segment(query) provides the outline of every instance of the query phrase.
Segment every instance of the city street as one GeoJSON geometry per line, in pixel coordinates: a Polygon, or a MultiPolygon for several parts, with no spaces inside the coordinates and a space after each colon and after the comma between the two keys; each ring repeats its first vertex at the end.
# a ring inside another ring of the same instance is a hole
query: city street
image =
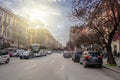
{"type": "Polygon", "coordinates": [[[120,0],[0,0],[0,80],[120,80],[120,0]]]}
{"type": "Polygon", "coordinates": [[[54,53],[56,54],[48,55],[49,56],[40,57],[29,59],[21,60],[18,58],[12,58],[10,63],[8,64],[0,64],[0,80],[115,80],[109,76],[105,73],[103,68],[100,69],[98,68],[91,67],[85,68],[81,65],[78,63],[73,62],[71,59],[72,58],[63,58],[62,54],[60,54],[54,53]]]}

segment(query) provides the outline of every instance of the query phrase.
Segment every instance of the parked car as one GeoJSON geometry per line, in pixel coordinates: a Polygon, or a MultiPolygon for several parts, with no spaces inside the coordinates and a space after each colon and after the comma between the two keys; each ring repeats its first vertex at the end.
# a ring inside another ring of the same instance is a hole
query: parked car
{"type": "Polygon", "coordinates": [[[34,53],[34,57],[40,57],[41,55],[41,53],[37,52],[39,53],[34,53]]]}
{"type": "Polygon", "coordinates": [[[17,52],[15,50],[12,54],[12,57],[16,57],[17,56],[17,52]]]}
{"type": "Polygon", "coordinates": [[[47,53],[48,55],[52,54],[52,51],[48,51],[47,53]]]}
{"type": "Polygon", "coordinates": [[[34,56],[33,52],[29,51],[25,51],[20,55],[20,59],[27,59],[35,57],[34,56]]]}
{"type": "Polygon", "coordinates": [[[13,51],[9,51],[8,53],[10,57],[13,57],[13,51]]]}
{"type": "Polygon", "coordinates": [[[8,52],[5,50],[0,50],[0,63],[4,63],[3,62],[7,64],[8,63],[10,62],[10,58],[8,52]]]}
{"type": "Polygon", "coordinates": [[[18,57],[22,54],[24,50],[20,49],[15,49],[17,50],[12,51],[12,57],[18,57]]]}
{"type": "Polygon", "coordinates": [[[82,56],[82,51],[77,51],[73,53],[72,56],[72,60],[75,62],[79,62],[80,58],[81,54],[82,56]]]}
{"type": "Polygon", "coordinates": [[[64,51],[63,56],[65,58],[70,58],[71,57],[71,53],[68,51],[64,51]]]}
{"type": "Polygon", "coordinates": [[[25,51],[22,49],[17,49],[15,53],[17,54],[14,56],[18,57],[25,51]]]}
{"type": "Polygon", "coordinates": [[[34,53],[34,57],[40,57],[42,55],[39,53],[34,53]]]}
{"type": "Polygon", "coordinates": [[[47,54],[47,50],[43,49],[42,49],[39,51],[41,57],[42,56],[46,56],[47,54]]]}
{"type": "Polygon", "coordinates": [[[95,65],[101,67],[102,67],[103,61],[103,59],[101,53],[93,51],[84,51],[82,55],[81,57],[80,55],[80,63],[84,65],[84,67],[87,67],[89,65],[95,65]]]}
{"type": "Polygon", "coordinates": [[[11,57],[15,56],[13,55],[16,49],[17,48],[6,48],[5,50],[7,51],[10,57],[11,57]]]}

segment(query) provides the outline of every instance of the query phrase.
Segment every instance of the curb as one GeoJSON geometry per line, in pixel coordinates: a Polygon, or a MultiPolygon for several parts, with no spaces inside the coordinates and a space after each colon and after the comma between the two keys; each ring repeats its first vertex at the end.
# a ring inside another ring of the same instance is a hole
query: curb
{"type": "Polygon", "coordinates": [[[120,80],[120,72],[110,68],[103,65],[103,70],[105,74],[106,72],[106,75],[110,76],[110,77],[115,79],[116,80],[120,80]]]}
{"type": "Polygon", "coordinates": [[[120,72],[112,69],[103,65],[103,68],[105,68],[114,72],[120,74],[120,72]]]}

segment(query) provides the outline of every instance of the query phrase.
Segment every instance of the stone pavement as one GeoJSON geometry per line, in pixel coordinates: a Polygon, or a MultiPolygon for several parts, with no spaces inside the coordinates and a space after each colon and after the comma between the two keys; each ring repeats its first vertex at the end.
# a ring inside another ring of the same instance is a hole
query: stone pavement
{"type": "Polygon", "coordinates": [[[120,58],[117,58],[115,59],[117,63],[117,66],[108,65],[107,63],[107,59],[103,59],[103,67],[115,72],[119,74],[120,74],[120,58]]]}
{"type": "Polygon", "coordinates": [[[115,66],[107,64],[107,59],[103,59],[103,68],[108,75],[114,78],[116,79],[114,80],[120,80],[120,57],[119,59],[117,58],[115,59],[117,63],[117,66],[115,66]]]}

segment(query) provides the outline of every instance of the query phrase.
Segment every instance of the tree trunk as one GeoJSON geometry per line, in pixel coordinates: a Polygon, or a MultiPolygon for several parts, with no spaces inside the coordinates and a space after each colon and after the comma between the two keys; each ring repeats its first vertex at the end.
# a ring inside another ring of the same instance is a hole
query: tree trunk
{"type": "Polygon", "coordinates": [[[107,54],[108,57],[107,62],[109,64],[115,64],[116,66],[116,62],[113,56],[112,51],[111,45],[107,45],[106,47],[107,51],[108,56],[107,54]]]}

